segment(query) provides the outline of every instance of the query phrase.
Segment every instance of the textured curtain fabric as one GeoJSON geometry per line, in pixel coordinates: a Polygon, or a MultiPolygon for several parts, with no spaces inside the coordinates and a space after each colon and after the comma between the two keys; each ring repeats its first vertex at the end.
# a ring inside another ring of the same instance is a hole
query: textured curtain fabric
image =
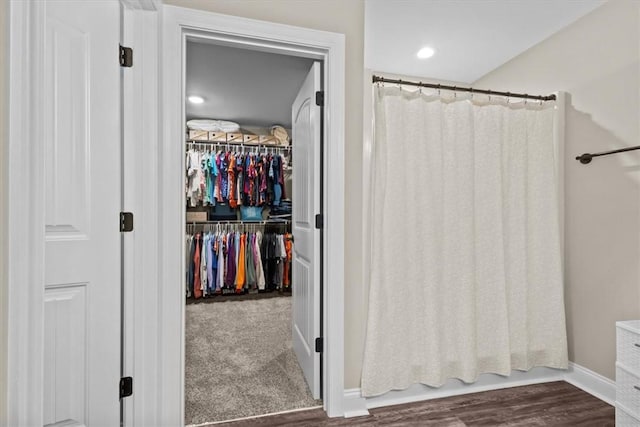
{"type": "Polygon", "coordinates": [[[373,396],[419,383],[437,387],[454,377],[471,384],[483,373],[509,375],[512,370],[527,370],[536,366],[567,368],[568,362],[564,306],[553,129],[555,103],[482,101],[458,94],[447,99],[392,87],[375,88],[375,134],[372,176],[370,297],[362,381],[363,396],[373,396]]]}

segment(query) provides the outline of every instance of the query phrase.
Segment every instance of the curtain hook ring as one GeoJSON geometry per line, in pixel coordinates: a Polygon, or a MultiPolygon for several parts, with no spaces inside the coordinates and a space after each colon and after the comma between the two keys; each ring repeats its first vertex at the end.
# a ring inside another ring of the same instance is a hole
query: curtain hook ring
{"type": "Polygon", "coordinates": [[[402,90],[402,81],[400,78],[398,81],[398,87],[401,92],[402,90]]]}
{"type": "Polygon", "coordinates": [[[422,94],[423,92],[422,93],[423,85],[421,80],[419,83],[419,93],[422,94]]]}
{"type": "Polygon", "coordinates": [[[441,84],[438,84],[437,86],[437,90],[438,96],[441,96],[441,84]]]}

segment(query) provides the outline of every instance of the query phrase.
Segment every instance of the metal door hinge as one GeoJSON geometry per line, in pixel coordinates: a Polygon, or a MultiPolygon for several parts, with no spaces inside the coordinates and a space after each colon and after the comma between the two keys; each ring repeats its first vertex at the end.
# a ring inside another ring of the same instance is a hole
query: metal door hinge
{"type": "Polygon", "coordinates": [[[120,379],[119,388],[119,394],[120,398],[128,397],[132,395],[133,391],[133,378],[131,377],[124,377],[120,379]]]}
{"type": "Polygon", "coordinates": [[[325,102],[324,95],[324,91],[317,91],[315,94],[315,101],[317,106],[324,107],[324,100],[325,102]]]}
{"type": "Polygon", "coordinates": [[[129,232],[133,231],[133,213],[129,212],[120,212],[120,231],[123,232],[129,232]]]}
{"type": "Polygon", "coordinates": [[[323,351],[323,337],[319,337],[315,339],[315,352],[320,353],[324,352],[323,351]]]}
{"type": "Polygon", "coordinates": [[[132,48],[126,47],[125,47],[121,45],[119,47],[119,61],[121,66],[124,67],[132,67],[133,53],[132,48]]]}
{"type": "Polygon", "coordinates": [[[321,214],[316,214],[315,217],[315,228],[318,229],[322,229],[324,224],[323,215],[321,214]]]}

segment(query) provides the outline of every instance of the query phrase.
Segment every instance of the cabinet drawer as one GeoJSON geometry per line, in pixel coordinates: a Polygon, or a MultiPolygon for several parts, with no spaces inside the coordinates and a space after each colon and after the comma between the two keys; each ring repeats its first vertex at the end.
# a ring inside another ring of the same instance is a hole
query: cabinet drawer
{"type": "Polygon", "coordinates": [[[632,415],[637,417],[640,410],[640,378],[627,371],[619,366],[616,367],[616,402],[620,403],[623,407],[627,408],[632,411],[632,415]]]}
{"type": "Polygon", "coordinates": [[[640,426],[640,421],[634,417],[630,415],[620,408],[616,406],[615,415],[615,423],[616,427],[636,427],[640,426]]]}
{"type": "Polygon", "coordinates": [[[617,362],[623,365],[637,374],[640,374],[640,336],[637,334],[622,328],[617,328],[617,362]]]}

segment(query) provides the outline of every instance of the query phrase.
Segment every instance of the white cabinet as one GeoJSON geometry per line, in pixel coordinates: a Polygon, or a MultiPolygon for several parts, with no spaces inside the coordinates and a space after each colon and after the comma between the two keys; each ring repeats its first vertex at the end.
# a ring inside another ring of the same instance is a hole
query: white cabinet
{"type": "Polygon", "coordinates": [[[616,323],[617,329],[617,350],[616,373],[616,426],[633,426],[640,427],[640,320],[634,321],[622,321],[616,323]]]}

